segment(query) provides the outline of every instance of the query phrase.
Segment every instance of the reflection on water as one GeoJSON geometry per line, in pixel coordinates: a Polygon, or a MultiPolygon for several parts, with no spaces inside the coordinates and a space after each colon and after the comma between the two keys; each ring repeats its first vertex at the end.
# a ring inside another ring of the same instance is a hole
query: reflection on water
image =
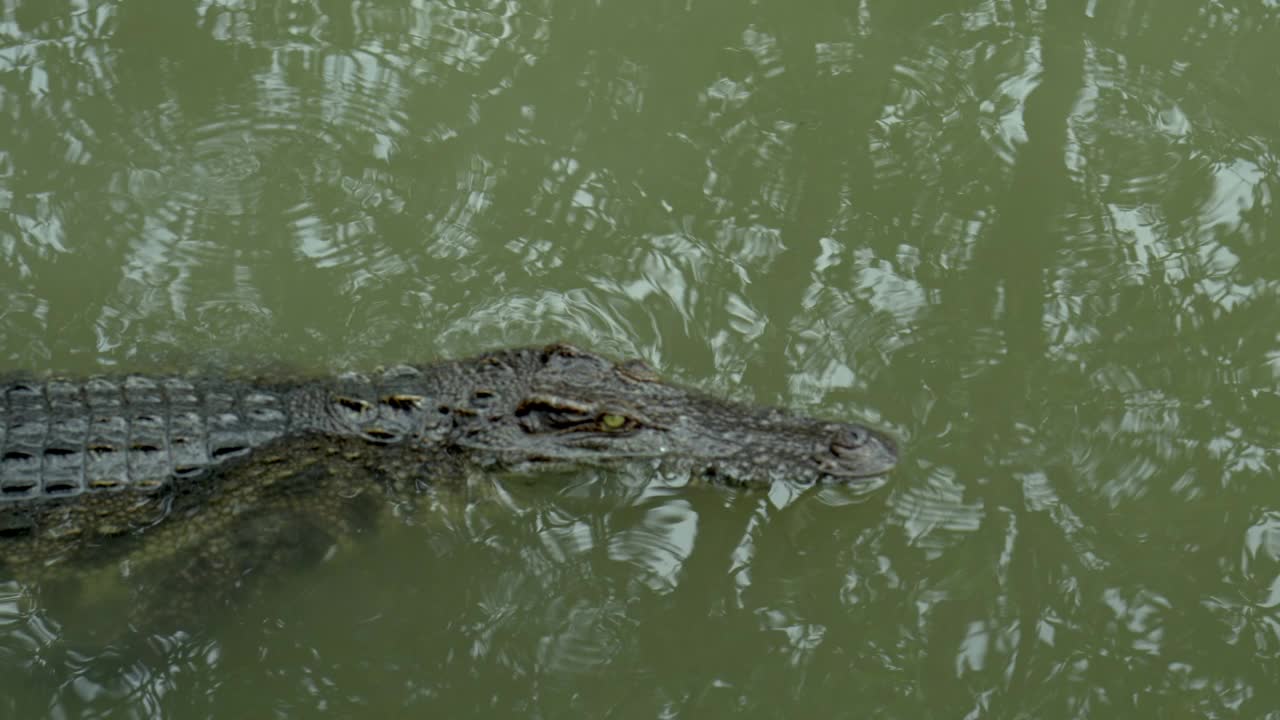
{"type": "MultiPolygon", "coordinates": [[[[5,594],[4,654],[38,681],[36,690],[53,694],[59,711],[74,715],[127,708],[140,717],[162,710],[258,707],[249,698],[219,695],[218,686],[227,681],[281,698],[277,713],[292,707],[327,707],[343,712],[362,707],[390,712],[408,701],[429,700],[460,711],[482,709],[481,688],[501,688],[500,710],[575,706],[602,713],[625,697],[625,706],[647,713],[679,700],[706,680],[691,679],[687,643],[705,650],[726,630],[765,634],[739,641],[769,651],[752,662],[799,666],[814,662],[825,628],[809,595],[814,580],[839,591],[842,577],[828,573],[833,554],[850,550],[851,539],[812,531],[825,514],[859,508],[875,496],[836,488],[765,493],[672,485],[628,475],[578,478],[513,478],[472,487],[472,501],[441,492],[430,511],[385,529],[387,534],[299,577],[286,588],[207,625],[155,636],[144,626],[106,646],[89,633],[95,618],[58,618],[19,609],[28,604],[16,589],[5,594]],[[753,606],[752,618],[737,618],[731,607],[753,606]],[[797,562],[796,547],[812,547],[815,555],[797,562]],[[619,672],[602,675],[601,668],[617,665],[619,672]],[[74,693],[63,685],[72,676],[74,693]]],[[[747,686],[730,665],[716,670],[723,688],[742,698],[747,686]]],[[[119,635],[105,624],[96,630],[111,638],[119,635]]]]}
{"type": "Polygon", "coordinates": [[[1132,717],[1170,715],[1274,717],[1280,637],[1276,309],[1277,13],[1273,3],[1165,2],[1156,7],[1054,0],[1033,6],[908,2],[801,8],[790,2],[607,3],[362,1],[0,0],[0,362],[6,370],[72,372],[179,367],[337,369],[468,354],[491,346],[568,339],[620,357],[640,356],[672,377],[715,392],[893,428],[906,452],[884,487],[753,493],[682,487],[657,472],[488,481],[494,489],[401,521],[291,581],[286,590],[208,625],[160,636],[137,627],[130,642],[92,641],[96,618],[58,617],[12,580],[0,576],[0,659],[23,672],[0,677],[0,715],[75,716],[401,714],[424,707],[474,715],[1132,717]]]}

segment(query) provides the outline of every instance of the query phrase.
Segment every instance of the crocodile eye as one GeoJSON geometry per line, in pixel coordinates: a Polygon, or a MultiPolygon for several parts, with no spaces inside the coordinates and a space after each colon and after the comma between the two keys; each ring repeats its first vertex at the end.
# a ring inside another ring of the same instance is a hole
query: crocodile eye
{"type": "Polygon", "coordinates": [[[628,423],[627,417],[621,415],[609,413],[605,413],[599,417],[601,426],[606,430],[614,431],[622,429],[626,427],[628,423]]]}
{"type": "Polygon", "coordinates": [[[869,439],[869,433],[863,428],[856,426],[848,426],[840,429],[833,443],[833,445],[843,449],[853,450],[862,447],[869,439]]]}

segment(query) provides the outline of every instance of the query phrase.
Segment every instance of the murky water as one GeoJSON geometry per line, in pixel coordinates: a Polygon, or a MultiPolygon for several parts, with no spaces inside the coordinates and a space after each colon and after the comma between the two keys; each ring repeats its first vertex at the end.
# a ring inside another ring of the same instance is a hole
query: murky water
{"type": "Polygon", "coordinates": [[[182,368],[337,370],[469,354],[494,346],[568,340],[620,357],[641,356],[672,378],[718,394],[885,426],[902,440],[904,461],[883,487],[752,492],[685,486],[645,469],[536,478],[476,478],[475,494],[365,539],[241,609],[173,633],[133,627],[124,639],[99,640],[94,618],[58,616],[15,580],[0,583],[0,716],[17,717],[517,716],[522,717],[1280,717],[1280,488],[1277,484],[1280,264],[1275,194],[1280,187],[1280,10],[1271,2],[842,3],[264,2],[0,0],[0,369],[77,374],[182,368]]]}

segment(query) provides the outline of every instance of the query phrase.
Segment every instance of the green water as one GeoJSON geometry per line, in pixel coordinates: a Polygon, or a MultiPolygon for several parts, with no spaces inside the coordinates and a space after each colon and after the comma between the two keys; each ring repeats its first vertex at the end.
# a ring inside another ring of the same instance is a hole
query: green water
{"type": "Polygon", "coordinates": [[[79,374],[186,367],[345,369],[469,354],[495,346],[567,340],[619,357],[642,356],[669,377],[718,394],[883,426],[901,439],[904,460],[882,489],[750,492],[680,487],[644,471],[493,480],[475,502],[395,527],[291,579],[279,594],[185,632],[97,645],[64,638],[76,621],[43,613],[15,582],[0,583],[0,717],[1280,718],[1280,488],[1277,484],[1280,350],[1280,8],[1273,2],[793,2],[572,2],[0,0],[0,369],[79,374]]]}

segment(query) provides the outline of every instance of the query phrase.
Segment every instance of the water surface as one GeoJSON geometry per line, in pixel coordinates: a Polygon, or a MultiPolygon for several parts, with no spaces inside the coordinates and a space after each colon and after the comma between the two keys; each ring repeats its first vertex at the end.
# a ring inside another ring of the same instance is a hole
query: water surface
{"type": "Polygon", "coordinates": [[[564,339],[620,357],[643,357],[670,378],[722,395],[884,426],[901,440],[904,460],[883,488],[757,492],[685,487],[648,470],[489,479],[472,500],[396,525],[292,579],[278,594],[173,635],[133,628],[131,642],[71,641],[83,618],[54,617],[15,582],[0,583],[0,715],[8,717],[398,716],[597,717],[1280,717],[1280,490],[1277,486],[1280,266],[1275,194],[1280,187],[1280,9],[1270,2],[656,2],[315,2],[0,0],[0,369],[70,374],[208,368],[334,371],[564,339]]]}

